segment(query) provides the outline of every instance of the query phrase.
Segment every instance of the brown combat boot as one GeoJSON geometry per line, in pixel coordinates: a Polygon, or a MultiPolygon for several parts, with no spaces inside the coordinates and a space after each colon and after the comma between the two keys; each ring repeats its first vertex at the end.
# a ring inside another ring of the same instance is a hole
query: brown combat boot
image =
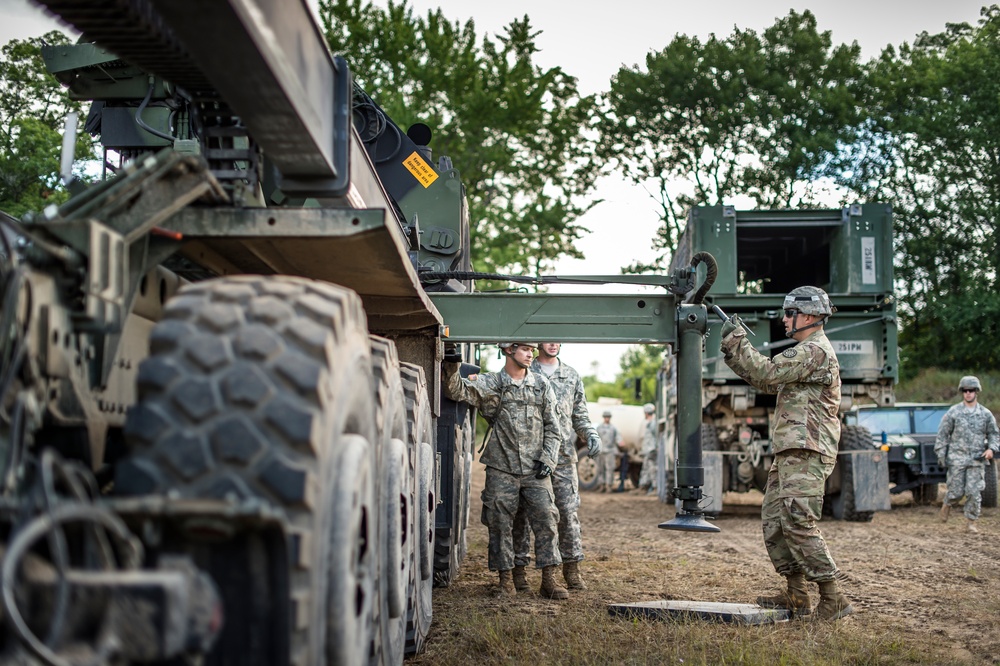
{"type": "Polygon", "coordinates": [[[515,597],[517,593],[513,581],[512,582],[511,570],[501,570],[499,573],[499,578],[500,596],[506,596],[515,597]]]}
{"type": "Polygon", "coordinates": [[[980,532],[976,526],[976,521],[971,519],[967,519],[966,531],[969,533],[977,534],[980,532]]]}
{"type": "Polygon", "coordinates": [[[811,604],[804,573],[795,573],[786,577],[787,583],[787,590],[774,595],[768,596],[761,596],[756,599],[758,605],[765,608],[776,608],[789,610],[793,616],[803,616],[811,614],[811,604]]]}
{"type": "Polygon", "coordinates": [[[512,575],[514,588],[519,592],[528,590],[529,586],[526,577],[526,572],[525,567],[516,565],[513,570],[512,575]]]}
{"type": "Polygon", "coordinates": [[[564,579],[569,590],[580,590],[587,589],[580,575],[578,561],[572,562],[564,562],[562,566],[564,579]]]}
{"type": "Polygon", "coordinates": [[[950,503],[944,502],[942,505],[939,515],[941,522],[947,522],[950,513],[951,507],[950,503]]]}
{"type": "Polygon", "coordinates": [[[556,565],[542,568],[542,582],[540,590],[540,595],[547,598],[554,599],[567,599],[569,595],[568,591],[556,583],[555,576],[556,565]]]}
{"type": "Polygon", "coordinates": [[[820,601],[815,610],[813,617],[814,620],[824,620],[833,621],[855,612],[849,601],[839,590],[836,581],[818,582],[820,593],[820,601]]]}

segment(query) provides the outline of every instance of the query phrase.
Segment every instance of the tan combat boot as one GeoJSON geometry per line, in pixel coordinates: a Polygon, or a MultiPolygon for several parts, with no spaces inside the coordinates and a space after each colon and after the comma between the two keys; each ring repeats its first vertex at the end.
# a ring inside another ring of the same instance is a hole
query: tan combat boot
{"type": "Polygon", "coordinates": [[[513,570],[512,576],[514,588],[519,592],[528,590],[529,586],[526,577],[525,567],[516,565],[513,570]]]}
{"type": "Polygon", "coordinates": [[[941,522],[947,522],[950,513],[951,507],[950,503],[944,502],[942,505],[939,515],[941,522]]]}
{"type": "Polygon", "coordinates": [[[966,531],[969,533],[977,534],[980,532],[976,526],[976,521],[971,519],[967,519],[966,531]]]}
{"type": "Polygon", "coordinates": [[[855,612],[849,601],[839,590],[836,581],[818,582],[820,593],[820,601],[815,610],[813,619],[834,621],[855,612]]]}
{"type": "Polygon", "coordinates": [[[578,561],[563,562],[563,576],[569,590],[580,590],[587,589],[580,575],[578,561]]]}
{"type": "Polygon", "coordinates": [[[554,599],[567,599],[569,595],[567,590],[556,583],[555,576],[556,565],[542,568],[542,582],[540,590],[540,595],[547,598],[554,599]]]}
{"type": "Polygon", "coordinates": [[[770,596],[761,596],[756,599],[758,605],[765,608],[776,608],[789,610],[793,616],[803,616],[811,614],[811,604],[806,581],[803,573],[797,573],[786,576],[787,584],[787,590],[770,596]]]}
{"type": "Polygon", "coordinates": [[[508,596],[512,597],[516,596],[516,591],[515,586],[512,580],[511,570],[501,570],[499,573],[499,578],[500,596],[508,596]]]}

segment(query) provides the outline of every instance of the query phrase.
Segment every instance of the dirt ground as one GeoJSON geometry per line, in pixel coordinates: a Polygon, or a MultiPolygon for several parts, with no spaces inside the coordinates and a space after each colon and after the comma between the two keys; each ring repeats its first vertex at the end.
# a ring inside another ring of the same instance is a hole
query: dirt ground
{"type": "MultiPolygon", "coordinates": [[[[1000,663],[1000,593],[997,564],[1000,553],[1000,509],[984,509],[977,535],[967,534],[960,508],[945,525],[938,521],[939,506],[914,506],[907,492],[893,497],[893,510],[877,513],[871,523],[848,523],[824,519],[820,525],[843,576],[842,588],[854,604],[856,614],[837,623],[843,632],[853,626],[868,637],[882,633],[900,637],[900,658],[874,658],[874,663],[1000,663]]],[[[666,599],[680,599],[746,603],[784,583],[773,571],[761,539],[759,519],[760,495],[726,494],[727,507],[715,523],[722,532],[710,534],[661,530],[656,525],[674,516],[674,510],[641,490],[618,494],[583,493],[580,515],[586,558],[582,567],[589,589],[574,593],[569,602],[542,601],[533,593],[515,605],[529,613],[573,615],[582,605],[590,611],[587,622],[615,622],[606,613],[607,604],[666,599]]],[[[482,466],[474,464],[472,522],[469,528],[469,551],[460,576],[448,589],[435,590],[434,622],[425,653],[415,661],[422,664],[454,663],[448,657],[459,635],[454,614],[469,613],[468,596],[484,605],[496,604],[496,574],[487,570],[486,529],[479,521],[479,494],[485,476],[482,466]]],[[[843,662],[871,663],[872,657],[852,657],[847,649],[843,662]]],[[[648,658],[631,658],[623,653],[618,663],[647,663],[648,658]]],[[[536,588],[541,574],[531,570],[532,586],[536,588]]],[[[819,595],[813,586],[814,604],[819,595]]]]}

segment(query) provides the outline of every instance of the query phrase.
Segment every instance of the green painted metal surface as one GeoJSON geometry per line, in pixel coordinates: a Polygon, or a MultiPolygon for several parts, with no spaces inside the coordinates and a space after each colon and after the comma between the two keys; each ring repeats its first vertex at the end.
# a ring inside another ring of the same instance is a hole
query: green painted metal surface
{"type": "Polygon", "coordinates": [[[676,296],[665,295],[576,294],[486,293],[461,294],[436,293],[430,295],[449,332],[448,340],[456,342],[488,342],[556,340],[566,343],[615,343],[666,344],[676,341],[676,296]]]}

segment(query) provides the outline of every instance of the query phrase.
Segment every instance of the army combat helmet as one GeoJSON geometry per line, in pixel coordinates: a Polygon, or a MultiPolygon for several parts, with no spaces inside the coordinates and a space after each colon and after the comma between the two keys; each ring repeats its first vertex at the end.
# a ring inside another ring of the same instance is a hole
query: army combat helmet
{"type": "Polygon", "coordinates": [[[646,413],[647,415],[652,414],[655,412],[655,406],[651,403],[647,403],[643,405],[643,409],[645,415],[646,413]]]}
{"type": "Polygon", "coordinates": [[[972,389],[980,393],[982,389],[980,381],[976,376],[963,376],[960,381],[958,387],[959,393],[966,389],[972,389]]]}
{"type": "Polygon", "coordinates": [[[496,344],[500,351],[500,355],[505,356],[510,356],[518,366],[526,369],[530,366],[524,364],[519,361],[508,352],[508,350],[519,346],[527,346],[537,350],[538,344],[534,342],[501,342],[496,344]]]}
{"type": "Polygon", "coordinates": [[[786,316],[792,317],[792,329],[786,333],[786,337],[792,337],[796,332],[821,325],[825,322],[826,318],[833,314],[837,310],[832,305],[826,292],[822,289],[812,286],[802,286],[794,289],[786,295],[782,306],[786,316]],[[801,328],[797,326],[797,320],[798,314],[804,314],[822,317],[822,319],[801,328]],[[787,315],[790,311],[793,315],[787,315]]]}

